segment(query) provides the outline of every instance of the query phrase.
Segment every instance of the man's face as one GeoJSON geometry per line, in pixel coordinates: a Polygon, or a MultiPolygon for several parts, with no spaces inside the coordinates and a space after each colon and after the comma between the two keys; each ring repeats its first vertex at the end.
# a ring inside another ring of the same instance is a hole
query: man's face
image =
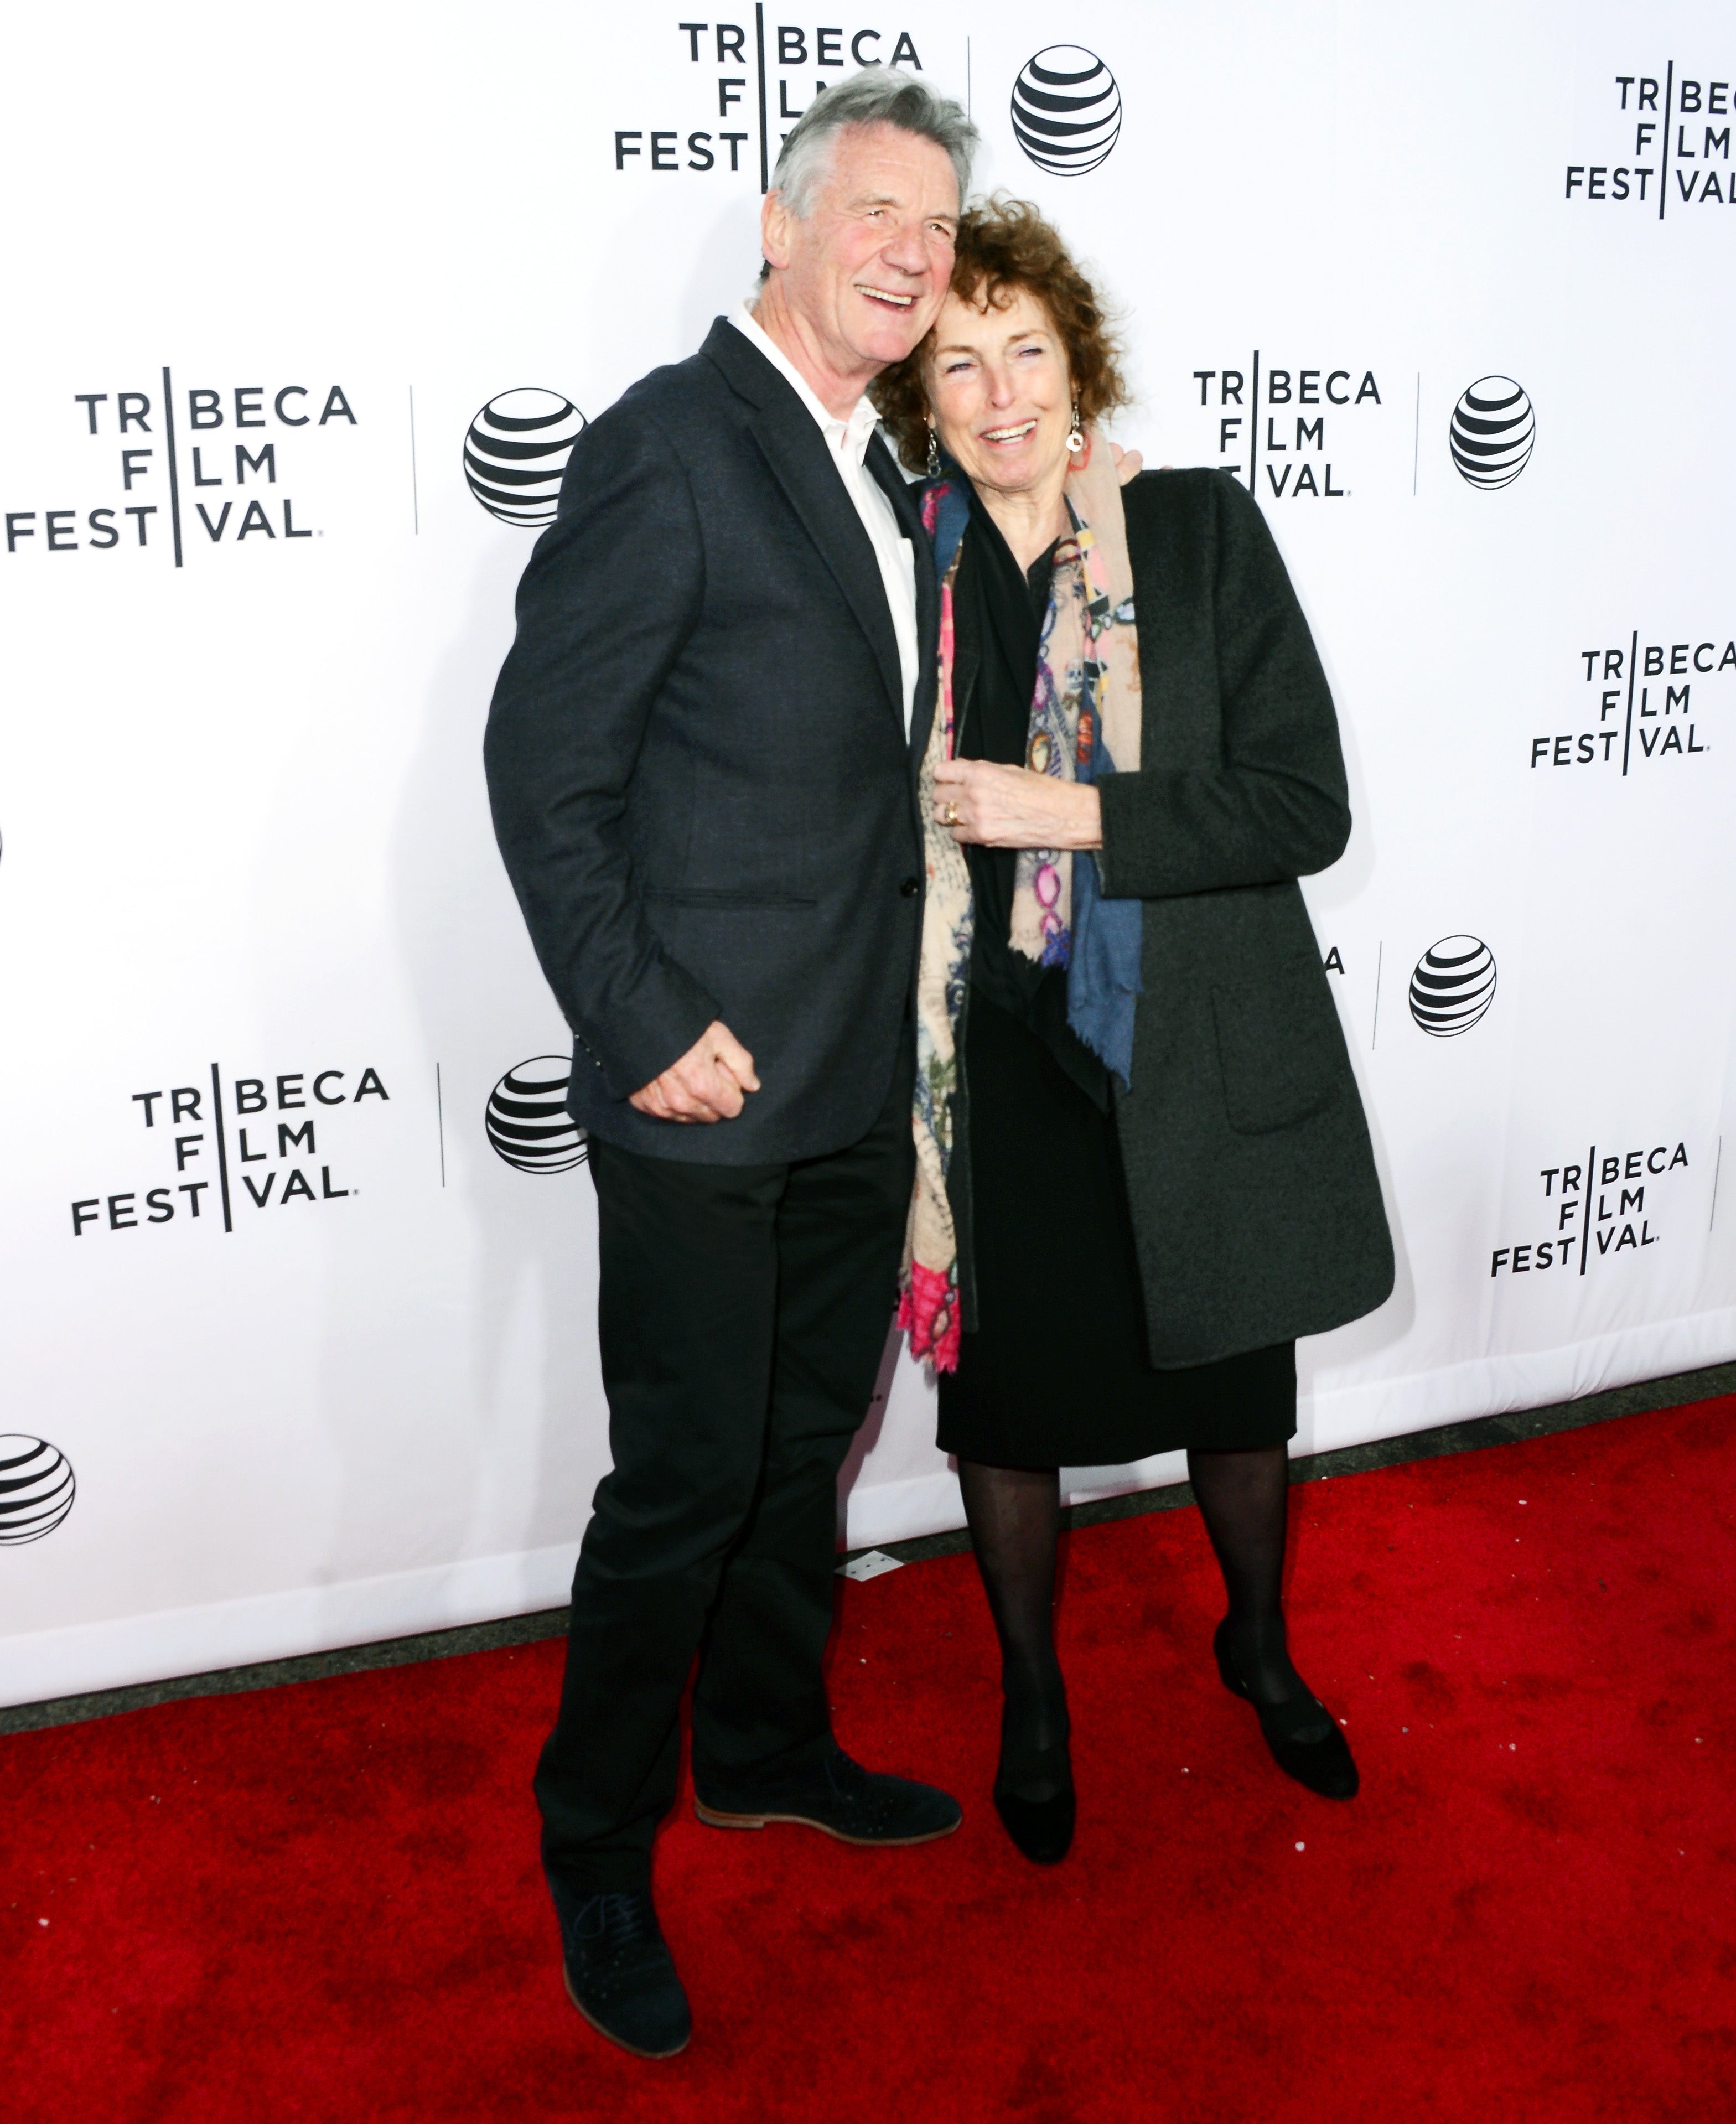
{"type": "Polygon", "coordinates": [[[767,257],[782,274],[786,301],[811,332],[831,367],[841,376],[871,374],[904,359],[927,334],[945,298],[950,277],[959,204],[952,160],[937,143],[887,123],[849,126],[835,137],[830,169],[805,221],[787,214],[776,193],[767,200],[764,228],[767,257]]]}

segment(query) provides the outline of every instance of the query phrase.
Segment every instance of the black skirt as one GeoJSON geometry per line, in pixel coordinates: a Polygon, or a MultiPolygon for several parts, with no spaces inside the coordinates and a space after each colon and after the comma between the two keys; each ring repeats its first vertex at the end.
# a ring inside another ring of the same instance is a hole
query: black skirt
{"type": "Polygon", "coordinates": [[[1133,1229],[1113,1122],[1030,1030],[974,989],[969,997],[965,1043],[978,1328],[963,1337],[959,1370],[939,1378],[939,1448],[951,1454],[991,1464],[1029,1468],[1119,1464],[1179,1448],[1244,1450],[1284,1445],[1297,1430],[1293,1341],[1194,1367],[1160,1371],[1150,1365],[1133,1229]]]}

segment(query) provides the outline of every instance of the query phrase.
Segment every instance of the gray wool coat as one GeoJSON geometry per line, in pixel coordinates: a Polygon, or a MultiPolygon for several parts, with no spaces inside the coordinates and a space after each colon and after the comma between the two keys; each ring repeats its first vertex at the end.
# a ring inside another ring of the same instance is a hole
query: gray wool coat
{"type": "Polygon", "coordinates": [[[1115,1086],[1114,1120],[1125,1170],[1155,1365],[1178,1369],[1335,1328],[1379,1307],[1394,1287],[1394,1253],[1361,1102],[1321,953],[1296,880],[1335,862],[1350,834],[1346,778],[1331,696],[1307,627],[1260,508],[1232,478],[1213,469],[1144,472],[1124,491],[1144,693],[1141,770],[1103,781],[1100,867],[1105,893],[1143,901],[1142,972],[1130,1089],[1115,1086]]]}

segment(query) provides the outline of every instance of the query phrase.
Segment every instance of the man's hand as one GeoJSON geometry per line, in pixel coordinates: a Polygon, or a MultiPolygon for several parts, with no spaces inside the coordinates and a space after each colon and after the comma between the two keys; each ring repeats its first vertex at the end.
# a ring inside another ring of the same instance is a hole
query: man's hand
{"type": "Polygon", "coordinates": [[[937,823],[952,829],[955,841],[997,848],[1049,849],[1093,849],[1101,847],[1100,797],[1096,787],[1041,774],[1024,768],[975,759],[955,759],[938,764],[935,775],[935,815],[937,823]]]}
{"type": "Polygon", "coordinates": [[[746,1094],[760,1089],[752,1057],[721,1022],[712,1022],[690,1050],[630,1098],[630,1104],[638,1111],[655,1118],[682,1123],[711,1123],[738,1116],[743,1111],[746,1094]]]}
{"type": "Polygon", "coordinates": [[[1142,455],[1138,449],[1124,449],[1119,445],[1112,442],[1110,445],[1112,461],[1119,485],[1125,486],[1136,477],[1143,467],[1142,455]]]}

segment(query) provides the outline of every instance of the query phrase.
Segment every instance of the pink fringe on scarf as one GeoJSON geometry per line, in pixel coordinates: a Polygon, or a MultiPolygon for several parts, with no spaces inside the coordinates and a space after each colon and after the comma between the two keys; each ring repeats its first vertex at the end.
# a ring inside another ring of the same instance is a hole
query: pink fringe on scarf
{"type": "Polygon", "coordinates": [[[917,1359],[930,1358],[937,1373],[956,1371],[959,1364],[961,1331],[955,1284],[948,1274],[913,1261],[909,1269],[909,1281],[901,1297],[898,1325],[908,1333],[911,1354],[917,1359]]]}

